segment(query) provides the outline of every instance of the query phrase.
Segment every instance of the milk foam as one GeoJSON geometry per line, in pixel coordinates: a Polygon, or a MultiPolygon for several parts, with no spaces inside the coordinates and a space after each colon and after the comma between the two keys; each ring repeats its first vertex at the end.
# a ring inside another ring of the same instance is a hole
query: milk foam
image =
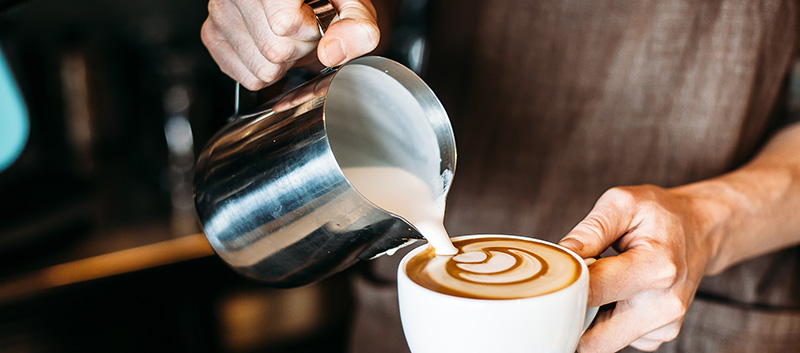
{"type": "Polygon", "coordinates": [[[368,167],[351,167],[343,168],[344,174],[353,187],[366,198],[376,205],[387,211],[403,218],[415,227],[431,245],[439,255],[455,255],[457,251],[451,242],[448,234],[444,227],[444,197],[436,199],[431,189],[425,182],[415,175],[401,168],[386,166],[370,166],[368,167]]]}
{"type": "Polygon", "coordinates": [[[408,261],[406,272],[411,279],[424,287],[446,294],[470,298],[493,299],[509,299],[531,297],[556,291],[569,285],[575,281],[580,273],[580,263],[568,253],[553,246],[526,240],[497,237],[487,237],[459,240],[453,243],[459,252],[454,256],[435,255],[429,248],[408,261]]]}

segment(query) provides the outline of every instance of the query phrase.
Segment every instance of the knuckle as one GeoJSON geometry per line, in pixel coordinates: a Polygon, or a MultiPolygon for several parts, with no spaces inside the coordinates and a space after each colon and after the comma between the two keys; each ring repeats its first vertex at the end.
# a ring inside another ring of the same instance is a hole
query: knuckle
{"type": "Polygon", "coordinates": [[[680,326],[678,325],[676,326],[667,328],[663,333],[662,337],[659,338],[664,342],[668,342],[673,340],[677,338],[680,332],[680,326]]]}
{"type": "Polygon", "coordinates": [[[662,304],[662,316],[667,323],[679,322],[682,321],[685,314],[688,308],[685,302],[675,295],[670,295],[662,304]]]}
{"type": "Polygon", "coordinates": [[[667,261],[663,264],[656,270],[655,283],[658,288],[665,289],[670,288],[675,285],[678,281],[679,277],[679,273],[677,264],[672,261],[667,261]]]}
{"type": "Polygon", "coordinates": [[[294,53],[294,49],[290,46],[286,45],[275,45],[271,43],[265,43],[260,46],[260,51],[263,56],[270,62],[275,63],[282,63],[291,60],[294,53]]]}
{"type": "Polygon", "coordinates": [[[638,340],[632,343],[631,346],[632,347],[638,350],[648,352],[652,352],[657,350],[660,346],[662,342],[638,340]]]}
{"type": "Polygon", "coordinates": [[[681,321],[676,321],[652,333],[643,337],[651,341],[655,341],[660,343],[667,342],[671,341],[677,338],[680,332],[681,325],[681,321]]]}
{"type": "Polygon", "coordinates": [[[268,64],[266,65],[261,65],[255,70],[254,75],[259,79],[265,83],[273,82],[281,78],[283,73],[280,65],[272,65],[268,64]]]}
{"type": "Polygon", "coordinates": [[[651,213],[657,214],[661,214],[665,213],[665,208],[663,204],[656,199],[646,198],[639,198],[637,201],[641,209],[651,213]]]}
{"type": "Polygon", "coordinates": [[[223,7],[222,1],[220,0],[209,0],[207,7],[209,14],[213,14],[223,7]]]}
{"type": "Polygon", "coordinates": [[[227,5],[224,0],[209,0],[207,7],[209,18],[217,22],[219,22],[224,16],[227,5]]]}
{"type": "Polygon", "coordinates": [[[266,87],[267,83],[254,76],[248,76],[250,77],[243,78],[239,80],[240,84],[249,90],[254,91],[261,89],[265,87],[266,87]]]}
{"type": "Polygon", "coordinates": [[[290,36],[296,34],[299,30],[303,23],[301,18],[302,14],[296,9],[288,8],[284,8],[272,14],[268,19],[269,26],[273,33],[279,36],[290,36]]]}
{"type": "Polygon", "coordinates": [[[210,22],[210,18],[204,22],[201,28],[200,33],[201,40],[203,44],[207,47],[211,47],[217,40],[216,36],[214,32],[213,26],[210,22]]]}
{"type": "Polygon", "coordinates": [[[616,204],[625,205],[631,205],[637,203],[637,195],[633,187],[614,187],[607,190],[601,197],[601,199],[609,200],[616,204]]]}
{"type": "Polygon", "coordinates": [[[632,186],[620,186],[611,188],[606,191],[603,196],[618,205],[623,206],[639,205],[640,206],[656,206],[660,207],[657,196],[661,189],[660,187],[647,184],[642,185],[632,186]]]}

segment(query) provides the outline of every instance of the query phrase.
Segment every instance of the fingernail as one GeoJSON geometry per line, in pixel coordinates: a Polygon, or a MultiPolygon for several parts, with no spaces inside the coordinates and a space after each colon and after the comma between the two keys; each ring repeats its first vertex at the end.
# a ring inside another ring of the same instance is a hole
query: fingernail
{"type": "Polygon", "coordinates": [[[339,39],[333,39],[327,43],[323,49],[324,57],[324,64],[334,66],[339,64],[346,59],[347,55],[345,46],[343,42],[339,39]]]}
{"type": "Polygon", "coordinates": [[[569,238],[562,239],[558,244],[562,246],[574,251],[579,251],[583,249],[584,245],[578,238],[572,237],[567,237],[569,238]]]}

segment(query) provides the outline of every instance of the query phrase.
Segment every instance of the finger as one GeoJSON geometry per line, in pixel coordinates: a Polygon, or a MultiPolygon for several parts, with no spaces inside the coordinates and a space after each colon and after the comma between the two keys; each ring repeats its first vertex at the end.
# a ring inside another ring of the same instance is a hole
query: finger
{"type": "MultiPolygon", "coordinates": [[[[265,14],[271,32],[280,37],[285,37],[301,41],[317,41],[320,37],[317,21],[313,11],[309,6],[305,5],[303,0],[274,0],[262,2],[262,9],[261,13],[265,14]]],[[[261,2],[257,0],[246,0],[248,1],[261,2]]]]}
{"type": "MultiPolygon", "coordinates": [[[[239,10],[236,6],[230,5],[226,2],[222,2],[214,11],[209,10],[211,22],[217,27],[219,31],[225,38],[241,61],[250,72],[259,79],[268,84],[281,78],[285,72],[291,65],[287,63],[271,63],[264,57],[256,45],[254,40],[245,26],[243,17],[239,10]]],[[[210,2],[208,7],[211,7],[214,2],[210,2]]]]}
{"type": "Polygon", "coordinates": [[[380,33],[377,23],[375,9],[369,1],[351,0],[334,0],[332,2],[338,11],[340,20],[331,25],[319,43],[317,53],[320,60],[325,66],[336,66],[372,51],[377,47],[380,37],[380,33]]]}
{"type": "Polygon", "coordinates": [[[682,324],[682,320],[676,320],[676,321],[649,333],[631,343],[630,346],[642,351],[656,351],[663,343],[671,341],[675,339],[680,331],[680,328],[682,324]]]}
{"type": "Polygon", "coordinates": [[[683,313],[681,304],[677,301],[663,300],[660,296],[656,295],[631,301],[617,303],[613,310],[606,311],[597,317],[592,327],[584,333],[579,343],[578,352],[616,352],[629,345],[638,339],[669,325],[682,317],[683,313]]]}
{"type": "Polygon", "coordinates": [[[630,195],[618,189],[611,189],[600,197],[595,205],[588,215],[558,243],[574,251],[582,257],[595,257],[599,255],[619,238],[636,227],[637,223],[636,213],[632,209],[633,202],[630,195]]]}
{"type": "Polygon", "coordinates": [[[629,345],[634,348],[640,351],[648,352],[652,352],[657,350],[664,342],[660,341],[656,341],[642,338],[636,340],[629,345]]]}
{"type": "MultiPolygon", "coordinates": [[[[291,64],[314,50],[316,46],[316,42],[298,40],[291,37],[283,36],[274,33],[270,21],[284,22],[288,21],[297,22],[299,27],[303,25],[303,20],[310,16],[316,36],[309,39],[315,40],[320,39],[313,13],[308,6],[301,8],[307,10],[308,14],[302,15],[300,8],[291,8],[297,15],[290,14],[290,8],[286,8],[271,16],[264,12],[273,2],[263,5],[257,0],[246,0],[238,3],[237,6],[244,20],[245,25],[260,53],[270,62],[276,64],[291,64]]],[[[284,3],[287,1],[283,0],[277,3],[284,3]]]]}
{"type": "Polygon", "coordinates": [[[646,245],[631,248],[619,255],[598,259],[590,268],[590,285],[588,302],[589,306],[597,306],[632,298],[643,291],[654,289],[666,289],[672,286],[677,278],[677,267],[673,265],[666,255],[652,249],[646,245]]]}
{"type": "Polygon", "coordinates": [[[250,90],[257,90],[265,87],[267,83],[255,76],[243,63],[234,49],[228,42],[226,38],[220,33],[213,21],[207,20],[203,25],[201,32],[201,38],[204,44],[208,49],[210,54],[223,72],[230,77],[239,82],[246,88],[250,90]]]}

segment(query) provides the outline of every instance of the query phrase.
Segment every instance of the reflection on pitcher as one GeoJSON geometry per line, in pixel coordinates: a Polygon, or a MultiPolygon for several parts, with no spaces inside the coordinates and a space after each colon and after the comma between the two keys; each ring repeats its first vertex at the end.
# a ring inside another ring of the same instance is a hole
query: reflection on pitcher
{"type": "Polygon", "coordinates": [[[302,85],[279,98],[272,108],[275,113],[280,113],[302,105],[308,103],[310,109],[323,103],[332,79],[335,75],[324,74],[323,75],[302,85]]]}

